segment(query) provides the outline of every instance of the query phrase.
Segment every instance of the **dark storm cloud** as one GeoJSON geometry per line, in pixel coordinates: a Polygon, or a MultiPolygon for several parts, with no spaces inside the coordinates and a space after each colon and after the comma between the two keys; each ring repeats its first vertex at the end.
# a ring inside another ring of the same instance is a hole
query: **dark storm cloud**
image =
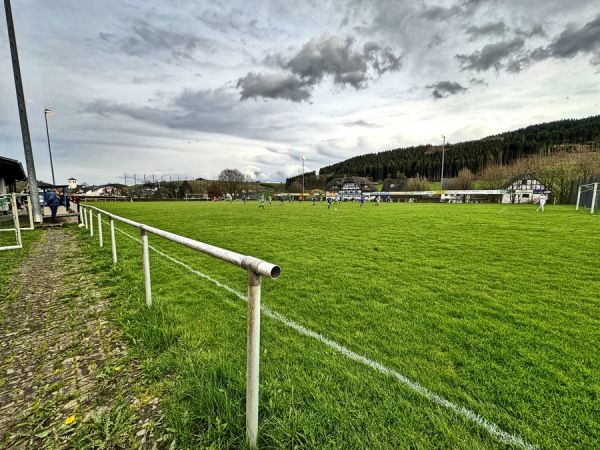
{"type": "Polygon", "coordinates": [[[299,102],[310,98],[312,87],[310,82],[304,81],[293,75],[277,74],[266,74],[250,72],[245,77],[238,80],[236,87],[241,89],[241,100],[260,97],[266,98],[290,100],[294,102],[299,102]]]}
{"type": "Polygon", "coordinates": [[[481,37],[492,36],[501,36],[505,34],[508,30],[508,28],[504,22],[496,22],[494,23],[490,22],[480,27],[474,26],[469,27],[466,32],[470,40],[475,40],[481,37]]]}
{"type": "Polygon", "coordinates": [[[565,30],[548,46],[548,50],[552,56],[559,58],[569,58],[573,57],[579,53],[592,53],[600,51],[600,14],[593,21],[589,22],[579,29],[570,26],[565,30]]]}
{"type": "Polygon", "coordinates": [[[425,86],[429,89],[433,89],[432,95],[436,99],[440,99],[448,97],[449,95],[453,95],[466,92],[467,88],[458,83],[449,81],[444,81],[429,85],[425,86]]]}
{"type": "Polygon", "coordinates": [[[267,59],[270,64],[277,63],[287,74],[257,74],[252,72],[238,81],[237,87],[242,89],[241,100],[254,97],[286,99],[297,102],[309,99],[313,87],[329,76],[337,87],[350,86],[358,90],[366,88],[369,81],[389,71],[398,71],[401,66],[401,56],[396,56],[389,47],[384,47],[374,42],[366,42],[361,51],[355,49],[353,38],[343,39],[326,34],[308,41],[297,54],[288,60],[280,55],[270,55],[267,59]]]}
{"type": "Polygon", "coordinates": [[[437,6],[431,7],[427,7],[421,12],[421,17],[434,21],[447,20],[454,16],[471,15],[479,6],[485,2],[484,0],[464,0],[466,1],[461,1],[450,7],[441,7],[437,6]]]}
{"type": "Polygon", "coordinates": [[[358,121],[349,122],[345,124],[344,125],[348,127],[352,127],[356,126],[369,128],[373,128],[378,127],[378,125],[364,121],[365,120],[356,120],[358,121]]]}
{"type": "Polygon", "coordinates": [[[474,52],[470,55],[458,54],[454,57],[459,61],[461,70],[466,70],[485,71],[492,68],[498,71],[504,67],[506,61],[521,50],[525,43],[522,38],[517,37],[509,41],[504,41],[484,46],[482,50],[474,52]]]}
{"type": "Polygon", "coordinates": [[[239,103],[233,95],[219,90],[203,90],[197,91],[185,89],[181,93],[170,100],[166,105],[154,107],[135,105],[100,99],[89,103],[84,106],[84,112],[97,114],[104,117],[117,116],[129,117],[138,121],[160,126],[165,126],[172,129],[203,131],[219,133],[234,130],[244,131],[244,120],[233,111],[239,110],[239,103]]]}
{"type": "Polygon", "coordinates": [[[457,10],[454,8],[449,8],[434,6],[436,7],[431,7],[427,8],[421,13],[421,17],[429,20],[434,21],[446,20],[457,13],[457,10]]]}
{"type": "Polygon", "coordinates": [[[192,59],[196,49],[202,49],[204,52],[212,47],[211,41],[201,38],[189,33],[184,33],[161,28],[142,20],[137,20],[133,26],[129,35],[117,39],[114,34],[100,33],[100,38],[105,41],[116,43],[120,49],[127,54],[140,57],[161,52],[166,52],[176,59],[192,59]]]}
{"type": "Polygon", "coordinates": [[[542,25],[536,24],[535,24],[528,30],[517,29],[515,33],[519,36],[522,36],[530,38],[536,36],[545,37],[548,35],[542,25]]]}
{"type": "Polygon", "coordinates": [[[485,71],[493,67],[496,71],[505,70],[509,73],[518,73],[529,68],[532,64],[552,58],[559,59],[571,58],[579,54],[591,54],[590,64],[595,65],[600,65],[600,15],[593,20],[578,28],[572,25],[569,26],[561,33],[547,47],[539,47],[529,51],[524,49],[525,41],[521,36],[530,37],[537,36],[546,37],[546,31],[539,25],[535,25],[528,31],[517,30],[514,39],[484,46],[482,50],[474,52],[470,55],[460,54],[454,56],[459,62],[461,70],[485,71]]]}
{"type": "MultiPolygon", "coordinates": [[[[240,104],[237,91],[227,87],[216,89],[206,89],[202,90],[184,89],[175,95],[160,92],[146,102],[146,106],[103,99],[99,99],[83,105],[83,112],[98,115],[105,118],[128,118],[150,125],[152,129],[162,130],[168,128],[177,132],[195,131],[226,134],[253,139],[264,139],[271,135],[279,138],[283,135],[290,136],[296,132],[296,127],[283,119],[283,105],[263,102],[256,104],[240,104]],[[264,123],[270,124],[265,130],[264,123]]],[[[128,123],[123,120],[124,127],[128,123]]]]}

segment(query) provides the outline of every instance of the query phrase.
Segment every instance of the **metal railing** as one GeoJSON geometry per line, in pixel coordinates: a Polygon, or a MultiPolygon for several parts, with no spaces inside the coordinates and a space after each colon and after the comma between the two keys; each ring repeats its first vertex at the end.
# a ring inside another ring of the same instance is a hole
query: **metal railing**
{"type": "Polygon", "coordinates": [[[34,226],[31,203],[28,194],[20,194],[13,193],[0,195],[0,213],[6,213],[12,216],[13,222],[13,228],[0,228],[0,232],[11,231],[15,231],[16,245],[6,246],[0,247],[0,250],[5,250],[18,249],[22,248],[22,244],[21,231],[26,230],[33,230],[34,226]],[[25,207],[28,215],[29,223],[29,227],[22,227],[20,223],[20,218],[18,205],[19,203],[19,198],[21,204],[25,207]]]}
{"type": "Polygon", "coordinates": [[[257,448],[258,428],[259,370],[261,286],[262,275],[276,280],[281,274],[280,267],[254,257],[243,255],[130,220],[107,212],[95,207],[81,204],[81,222],[90,232],[90,236],[94,236],[94,226],[93,213],[97,212],[97,222],[99,245],[103,248],[102,216],[105,215],[109,220],[113,264],[117,265],[117,252],[114,221],[118,221],[127,224],[140,230],[142,249],[142,262],[146,303],[149,308],[152,304],[152,295],[149,252],[148,235],[152,234],[235,265],[247,270],[248,302],[247,331],[247,348],[246,439],[249,447],[257,448]]]}

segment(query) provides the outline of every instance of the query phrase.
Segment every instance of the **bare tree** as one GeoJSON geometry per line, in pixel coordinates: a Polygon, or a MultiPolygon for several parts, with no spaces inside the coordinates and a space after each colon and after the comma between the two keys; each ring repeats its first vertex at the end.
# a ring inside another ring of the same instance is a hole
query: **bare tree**
{"type": "Polygon", "coordinates": [[[499,189],[506,185],[509,181],[511,177],[510,172],[506,167],[500,164],[490,164],[482,171],[479,178],[481,181],[482,187],[486,189],[499,189]]]}
{"type": "Polygon", "coordinates": [[[458,177],[449,179],[445,183],[445,189],[456,190],[468,190],[472,189],[473,182],[475,177],[471,171],[467,168],[462,168],[458,173],[458,177]]]}
{"type": "Polygon", "coordinates": [[[245,187],[247,182],[249,181],[249,177],[248,177],[236,169],[224,169],[219,173],[218,178],[222,191],[229,194],[233,197],[240,194],[245,187]]]}
{"type": "Polygon", "coordinates": [[[301,193],[302,191],[302,184],[298,181],[296,180],[292,182],[292,183],[288,189],[288,192],[293,193],[301,193]]]}
{"type": "Polygon", "coordinates": [[[405,185],[403,190],[408,191],[424,191],[430,189],[430,184],[426,177],[417,176],[416,178],[408,178],[405,185]]]}

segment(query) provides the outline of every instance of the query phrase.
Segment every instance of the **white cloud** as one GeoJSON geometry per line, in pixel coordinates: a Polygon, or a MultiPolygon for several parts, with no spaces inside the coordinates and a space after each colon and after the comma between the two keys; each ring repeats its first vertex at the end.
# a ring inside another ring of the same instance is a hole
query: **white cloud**
{"type": "MultiPolygon", "coordinates": [[[[235,168],[272,182],[302,173],[299,157],[304,155],[307,172],[359,154],[440,141],[442,133],[452,142],[474,139],[539,122],[597,114],[600,39],[595,26],[600,10],[593,2],[548,0],[493,2],[445,2],[441,5],[383,0],[364,2],[333,0],[329,2],[234,1],[224,5],[213,2],[151,4],[138,0],[110,5],[98,0],[52,3],[23,0],[12,5],[38,179],[51,179],[43,111],[47,107],[56,112],[48,121],[55,169],[59,181],[72,177],[92,183],[122,181],[125,174],[188,177],[214,178],[223,168],[235,168]]],[[[25,161],[11,67],[4,63],[0,68],[0,155],[25,161]]],[[[11,60],[4,20],[0,20],[0,60],[11,60]]]]}

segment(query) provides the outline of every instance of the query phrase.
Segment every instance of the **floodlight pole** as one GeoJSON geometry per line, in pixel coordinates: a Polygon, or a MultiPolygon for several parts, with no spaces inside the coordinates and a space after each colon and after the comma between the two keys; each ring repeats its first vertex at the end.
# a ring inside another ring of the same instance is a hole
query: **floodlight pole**
{"type": "Polygon", "coordinates": [[[41,205],[38,199],[38,184],[36,174],[28,123],[24,91],[23,88],[15,33],[12,15],[10,0],[4,0],[7,25],[15,85],[19,112],[22,135],[30,194],[30,197],[35,223],[42,223],[42,216],[41,205]]]}
{"type": "Polygon", "coordinates": [[[304,164],[305,158],[303,157],[301,157],[302,163],[302,198],[304,201],[304,192],[305,188],[304,179],[304,164]]]}
{"type": "Polygon", "coordinates": [[[49,152],[50,161],[53,185],[55,185],[56,184],[53,166],[53,162],[52,158],[50,141],[49,134],[47,117],[48,115],[52,115],[53,113],[52,111],[48,109],[44,109],[45,121],[47,135],[47,139],[49,152]]]}
{"type": "Polygon", "coordinates": [[[442,158],[441,173],[441,177],[440,190],[444,189],[443,188],[444,174],[444,163],[445,143],[445,138],[446,138],[443,134],[442,136],[443,140],[442,153],[442,158]]]}

